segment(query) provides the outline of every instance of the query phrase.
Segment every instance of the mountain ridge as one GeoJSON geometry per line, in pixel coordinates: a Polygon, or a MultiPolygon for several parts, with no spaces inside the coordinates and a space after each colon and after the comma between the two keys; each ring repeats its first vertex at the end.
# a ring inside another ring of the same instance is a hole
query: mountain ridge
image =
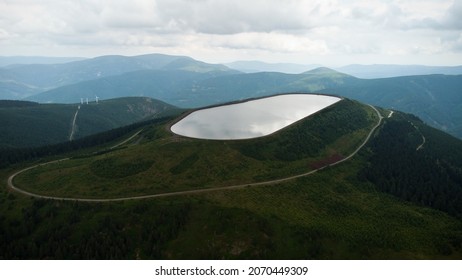
{"type": "Polygon", "coordinates": [[[174,56],[159,54],[146,54],[148,55],[132,56],[110,55],[60,64],[46,64],[18,65],[8,68],[0,68],[0,88],[5,88],[0,93],[0,98],[4,99],[8,98],[19,99],[62,86],[90,80],[118,75],[135,71],[146,70],[159,70],[166,66],[170,70],[178,70],[182,67],[186,70],[192,71],[199,70],[205,73],[211,71],[218,71],[236,73],[236,71],[221,65],[209,64],[182,56],[174,56]],[[183,61],[176,66],[172,63],[176,60],[183,61]]]}
{"type": "MultiPolygon", "coordinates": [[[[448,66],[412,65],[388,64],[347,64],[349,65],[337,66],[328,66],[337,71],[359,78],[369,79],[384,78],[403,76],[428,75],[434,74],[457,75],[462,74],[462,65],[448,66]]],[[[313,69],[319,67],[325,67],[325,66],[318,64],[277,63],[268,63],[256,60],[254,61],[237,61],[224,64],[232,68],[246,73],[265,72],[279,72],[289,74],[299,74],[313,69]]]]}
{"type": "Polygon", "coordinates": [[[353,64],[337,68],[338,71],[346,73],[359,78],[369,79],[386,78],[405,76],[428,75],[436,74],[453,75],[462,75],[462,66],[437,66],[415,65],[404,65],[382,64],[363,65],[359,64],[353,64]]]}
{"type": "Polygon", "coordinates": [[[0,67],[14,67],[21,64],[51,64],[64,63],[87,59],[83,57],[56,57],[34,56],[0,56],[0,67]]]}
{"type": "Polygon", "coordinates": [[[314,64],[306,65],[291,63],[269,63],[258,61],[234,61],[236,62],[227,63],[223,64],[231,68],[245,73],[268,72],[278,72],[290,74],[299,74],[321,66],[322,65],[314,64]]]}

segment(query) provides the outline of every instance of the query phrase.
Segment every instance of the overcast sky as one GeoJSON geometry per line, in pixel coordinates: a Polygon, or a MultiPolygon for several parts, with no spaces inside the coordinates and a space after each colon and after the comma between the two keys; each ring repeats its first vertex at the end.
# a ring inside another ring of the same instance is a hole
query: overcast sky
{"type": "Polygon", "coordinates": [[[132,55],[154,53],[185,55],[209,62],[229,62],[237,60],[260,60],[270,62],[291,62],[305,64],[315,63],[330,66],[337,66],[354,63],[369,64],[383,63],[394,64],[462,65],[462,0],[297,0],[92,0],[0,0],[0,55],[80,56],[91,57],[108,54],[132,55]]]}

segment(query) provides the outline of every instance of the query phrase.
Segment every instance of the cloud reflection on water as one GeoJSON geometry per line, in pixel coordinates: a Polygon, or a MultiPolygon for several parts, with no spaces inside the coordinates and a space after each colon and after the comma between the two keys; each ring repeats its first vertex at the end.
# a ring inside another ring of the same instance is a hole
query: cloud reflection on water
{"type": "Polygon", "coordinates": [[[340,98],[331,96],[302,94],[287,94],[249,101],[241,103],[198,110],[185,117],[171,127],[172,132],[184,136],[202,139],[227,140],[246,139],[254,138],[268,135],[339,101],[340,98]]]}

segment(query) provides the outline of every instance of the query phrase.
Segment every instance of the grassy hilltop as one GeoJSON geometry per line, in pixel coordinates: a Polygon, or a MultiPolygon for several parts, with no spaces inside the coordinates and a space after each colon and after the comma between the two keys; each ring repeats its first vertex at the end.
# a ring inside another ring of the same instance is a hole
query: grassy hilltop
{"type": "Polygon", "coordinates": [[[271,180],[299,174],[314,169],[324,162],[348,156],[361,142],[376,123],[378,118],[372,109],[344,99],[332,107],[324,109],[322,114],[317,114],[288,128],[267,137],[248,140],[223,141],[190,139],[176,136],[163,126],[148,128],[138,136],[145,141],[134,146],[101,155],[80,157],[58,163],[38,167],[19,175],[16,179],[16,184],[26,190],[46,195],[65,197],[111,198],[152,194],[193,189],[226,186],[271,180]]]}

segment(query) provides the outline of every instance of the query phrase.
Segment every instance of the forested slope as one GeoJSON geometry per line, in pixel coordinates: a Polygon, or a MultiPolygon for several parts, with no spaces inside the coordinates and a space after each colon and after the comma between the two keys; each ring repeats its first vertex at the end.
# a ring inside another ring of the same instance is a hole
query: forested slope
{"type": "Polygon", "coordinates": [[[139,98],[125,98],[101,101],[97,103],[92,99],[90,103],[76,104],[40,104],[28,102],[0,101],[0,122],[0,148],[23,148],[43,146],[68,141],[126,125],[150,118],[160,117],[175,111],[175,107],[162,102],[148,98],[139,98]]]}
{"type": "Polygon", "coordinates": [[[371,154],[369,167],[364,170],[364,176],[376,185],[380,190],[394,195],[404,200],[441,210],[462,219],[462,145],[461,141],[442,132],[425,125],[418,119],[410,115],[398,113],[391,118],[386,120],[380,131],[380,136],[373,139],[369,145],[371,154]]]}

